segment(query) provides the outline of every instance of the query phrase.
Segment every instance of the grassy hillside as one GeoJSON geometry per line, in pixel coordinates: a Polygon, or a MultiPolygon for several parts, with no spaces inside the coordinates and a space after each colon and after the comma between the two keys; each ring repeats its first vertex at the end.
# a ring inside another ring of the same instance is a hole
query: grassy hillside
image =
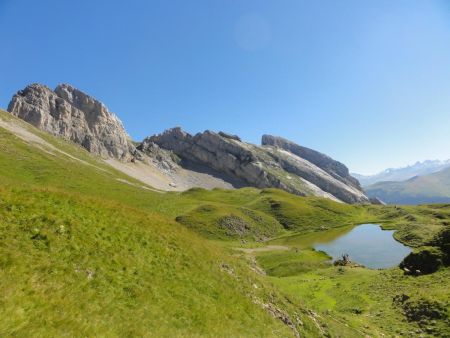
{"type": "MultiPolygon", "coordinates": [[[[0,319],[0,336],[138,336],[285,337],[298,335],[309,337],[351,337],[393,335],[410,330],[424,330],[418,320],[409,320],[405,313],[434,296],[440,314],[448,310],[448,288],[442,281],[448,278],[448,269],[443,268],[434,274],[419,277],[403,276],[399,268],[383,271],[345,268],[343,272],[329,265],[328,256],[301,245],[297,236],[334,236],[361,222],[381,222],[385,228],[397,229],[395,236],[400,240],[419,249],[425,245],[440,245],[433,242],[439,232],[450,225],[450,206],[394,207],[346,205],[323,199],[298,197],[276,189],[203,190],[194,189],[181,193],[161,193],[119,172],[77,146],[46,134],[0,111],[0,319]],[[397,293],[397,289],[414,296],[406,304],[393,305],[389,302],[397,293]],[[270,238],[279,249],[265,246],[270,238]],[[428,298],[416,291],[424,289],[430,294],[428,298]],[[384,314],[391,316],[386,326],[382,319],[384,314]]],[[[448,316],[444,314],[433,325],[433,334],[442,332],[448,316]]]]}
{"type": "MultiPolygon", "coordinates": [[[[326,199],[314,197],[302,197],[290,194],[284,191],[276,189],[268,189],[260,190],[252,188],[245,188],[237,190],[231,190],[215,189],[209,192],[202,189],[192,189],[182,194],[185,197],[193,198],[198,201],[204,201],[208,203],[177,218],[178,221],[201,232],[208,231],[207,237],[225,238],[220,234],[213,234],[210,229],[221,232],[226,231],[227,225],[223,223],[224,217],[232,217],[236,223],[240,224],[244,231],[241,237],[253,237],[253,239],[260,240],[293,232],[307,232],[325,230],[336,227],[360,223],[372,217],[367,208],[363,206],[339,203],[326,199]],[[256,226],[260,230],[255,230],[256,226]]],[[[237,232],[228,238],[240,237],[237,232]]],[[[234,228],[231,223],[230,228],[234,228]]]]}
{"type": "Polygon", "coordinates": [[[259,281],[221,249],[210,245],[165,217],[153,215],[131,208],[94,199],[86,199],[51,190],[7,189],[2,188],[0,208],[2,245],[0,266],[1,294],[0,301],[1,335],[52,336],[68,335],[73,336],[154,336],[193,335],[220,336],[226,331],[236,335],[290,335],[289,329],[254,304],[248,295],[267,301],[269,287],[258,293],[250,287],[259,281]]]}
{"type": "MultiPolygon", "coordinates": [[[[285,317],[302,319],[303,327],[293,320],[292,326],[297,331],[315,332],[315,325],[296,308],[289,304],[265,281],[249,269],[245,263],[233,257],[228,250],[208,242],[174,221],[175,215],[200,205],[193,198],[180,198],[179,194],[163,194],[143,188],[141,184],[108,167],[78,147],[41,133],[24,124],[31,132],[45,138],[53,147],[27,142],[0,127],[0,290],[0,336],[33,336],[171,336],[293,336],[293,330],[266,308],[278,309],[285,317]],[[66,153],[59,153],[54,147],[66,153]]],[[[11,119],[6,113],[1,113],[2,120],[11,119]]]]}
{"type": "Polygon", "coordinates": [[[436,173],[422,176],[417,176],[405,181],[399,182],[380,182],[369,186],[364,189],[370,197],[377,197],[389,204],[414,204],[437,203],[450,203],[450,168],[447,168],[436,173]]]}

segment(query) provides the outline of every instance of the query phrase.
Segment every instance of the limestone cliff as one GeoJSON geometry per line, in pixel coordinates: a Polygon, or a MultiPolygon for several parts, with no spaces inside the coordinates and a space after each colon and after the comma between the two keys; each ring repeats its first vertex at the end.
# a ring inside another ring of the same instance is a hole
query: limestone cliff
{"type": "MultiPolygon", "coordinates": [[[[77,143],[89,151],[111,161],[134,162],[139,159],[139,163],[128,163],[134,168],[126,167],[126,174],[134,173],[139,168],[144,171],[136,176],[142,180],[142,175],[146,175],[151,171],[143,169],[153,166],[152,174],[170,180],[168,184],[171,188],[201,186],[210,188],[217,187],[236,187],[251,186],[259,188],[279,188],[295,194],[307,196],[319,196],[349,203],[369,202],[357,180],[350,175],[346,166],[326,155],[279,137],[264,135],[260,146],[244,142],[237,136],[221,132],[217,133],[210,131],[191,135],[178,128],[169,129],[161,134],[149,137],[135,147],[117,116],[109,111],[104,104],[79,90],[67,84],[58,85],[54,90],[39,84],[33,84],[15,94],[8,107],[10,113],[49,133],[77,143]]],[[[123,168],[117,162],[115,168],[123,168]]]]}
{"type": "Polygon", "coordinates": [[[18,92],[12,99],[8,107],[10,113],[26,121],[40,129],[54,135],[61,136],[82,146],[91,152],[106,158],[114,158],[125,161],[131,160],[137,155],[136,150],[118,117],[109,111],[104,104],[75,88],[67,84],[58,85],[54,91],[44,85],[33,84],[18,92]]]}
{"type": "Polygon", "coordinates": [[[293,143],[282,139],[283,143],[277,143],[272,136],[273,142],[269,142],[266,135],[263,141],[265,145],[258,146],[243,142],[238,137],[221,132],[217,133],[206,131],[193,136],[183,131],[179,127],[168,130],[161,134],[147,138],[144,142],[156,143],[159,147],[172,151],[187,163],[191,162],[198,163],[238,179],[245,181],[248,185],[260,188],[276,187],[300,195],[312,195],[326,197],[350,203],[368,202],[368,199],[360,188],[358,181],[349,175],[348,170],[343,164],[333,160],[327,156],[309,149],[304,157],[302,152],[296,151],[298,146],[293,143]],[[289,147],[285,145],[289,142],[289,147]]]}
{"type": "Polygon", "coordinates": [[[335,160],[330,157],[315,150],[295,144],[295,143],[284,138],[270,135],[262,135],[262,146],[271,146],[283,149],[314,164],[338,180],[361,191],[363,191],[357,179],[351,176],[347,167],[343,164],[335,160]]]}

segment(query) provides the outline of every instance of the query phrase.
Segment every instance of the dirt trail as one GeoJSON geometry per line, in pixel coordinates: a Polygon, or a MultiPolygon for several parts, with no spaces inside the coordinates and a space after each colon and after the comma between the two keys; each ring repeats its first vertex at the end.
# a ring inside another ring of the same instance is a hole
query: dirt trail
{"type": "Polygon", "coordinates": [[[277,251],[282,251],[289,250],[290,248],[286,246],[278,245],[269,245],[267,246],[255,248],[237,248],[235,249],[244,252],[248,254],[252,254],[258,252],[277,251]]]}

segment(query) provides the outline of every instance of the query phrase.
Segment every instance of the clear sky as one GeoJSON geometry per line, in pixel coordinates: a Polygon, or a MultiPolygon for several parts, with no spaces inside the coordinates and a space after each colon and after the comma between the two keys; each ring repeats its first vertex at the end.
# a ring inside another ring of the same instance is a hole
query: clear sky
{"type": "Polygon", "coordinates": [[[263,133],[279,135],[332,156],[359,173],[374,173],[387,167],[400,166],[426,159],[450,159],[450,1],[390,0],[383,1],[319,0],[220,0],[102,1],[0,0],[0,107],[6,108],[11,96],[29,83],[38,82],[54,87],[59,83],[69,83],[101,100],[122,119],[128,132],[136,141],[174,126],[180,126],[192,133],[208,129],[238,134],[246,141],[258,144],[263,133]]]}

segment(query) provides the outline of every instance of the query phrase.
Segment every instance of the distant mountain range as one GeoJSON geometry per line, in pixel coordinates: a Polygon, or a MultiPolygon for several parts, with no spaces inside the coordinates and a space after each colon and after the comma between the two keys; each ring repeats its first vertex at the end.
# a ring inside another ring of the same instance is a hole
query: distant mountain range
{"type": "Polygon", "coordinates": [[[450,159],[442,161],[440,160],[428,160],[421,162],[417,162],[414,164],[409,166],[398,168],[389,168],[377,174],[371,175],[361,175],[356,173],[352,173],[353,177],[357,178],[363,187],[367,187],[371,185],[379,182],[392,181],[403,181],[408,180],[416,176],[421,176],[430,174],[435,173],[444,169],[450,167],[450,159]]]}
{"type": "Polygon", "coordinates": [[[391,181],[379,182],[365,188],[366,192],[369,197],[376,197],[389,204],[415,204],[438,203],[450,203],[450,168],[447,164],[447,168],[431,174],[420,176],[416,176],[404,181],[397,182],[391,181]]]}

